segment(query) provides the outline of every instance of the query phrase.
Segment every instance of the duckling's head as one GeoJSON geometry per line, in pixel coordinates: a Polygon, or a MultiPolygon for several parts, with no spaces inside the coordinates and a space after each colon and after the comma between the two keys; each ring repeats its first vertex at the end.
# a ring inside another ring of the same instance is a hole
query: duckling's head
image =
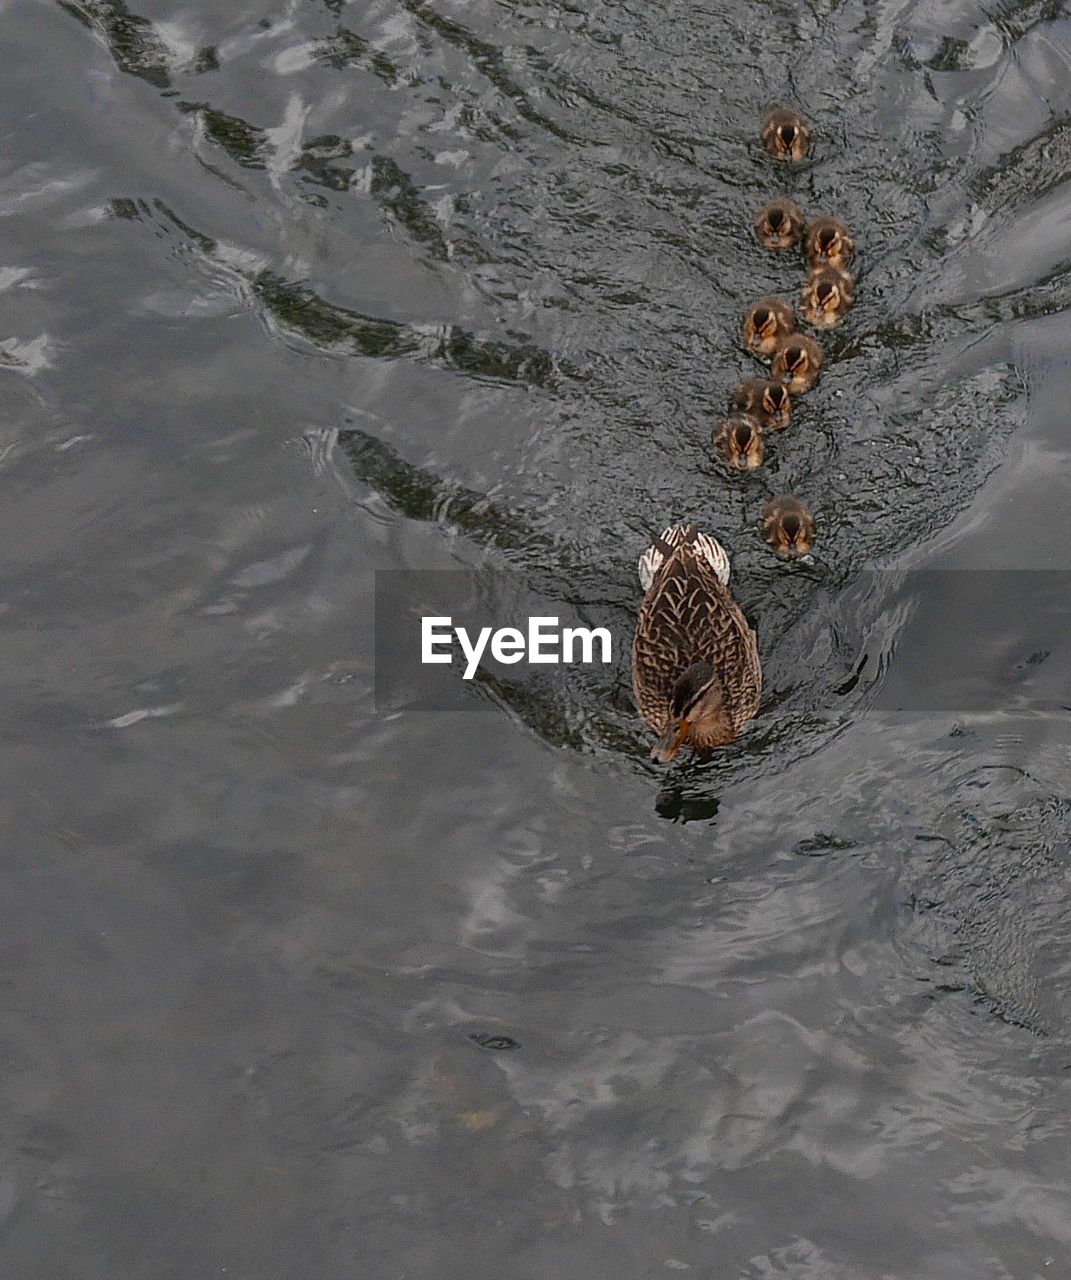
{"type": "Polygon", "coordinates": [[[707,739],[716,741],[725,721],[725,713],[722,686],[710,662],[696,662],[687,668],[675,681],[671,697],[670,713],[664,735],[651,751],[651,758],[659,763],[668,764],[674,759],[683,745],[707,739]]]}
{"type": "Polygon", "coordinates": [[[819,313],[825,310],[833,310],[840,305],[840,292],[835,282],[828,280],[823,280],[817,283],[814,291],[815,305],[819,313]]]}
{"type": "Polygon", "coordinates": [[[847,226],[838,219],[828,215],[814,220],[807,229],[805,247],[806,255],[813,266],[828,265],[845,270],[854,257],[854,241],[847,226]]]}
{"type": "Polygon", "coordinates": [[[807,504],[791,495],[786,495],[770,501],[763,510],[761,527],[763,540],[779,555],[789,559],[809,555],[813,549],[815,538],[815,524],[813,516],[807,504]]]}
{"type": "Polygon", "coordinates": [[[752,351],[768,357],[773,352],[780,337],[795,330],[796,322],[791,306],[778,297],[762,298],[750,307],[744,319],[743,330],[744,344],[752,351]]]}
{"type": "Polygon", "coordinates": [[[831,226],[825,226],[819,230],[815,241],[819,258],[824,261],[828,261],[831,253],[835,253],[841,238],[836,228],[831,226]]]}
{"type": "Polygon", "coordinates": [[[779,149],[783,155],[792,156],[794,148],[799,145],[800,133],[800,126],[795,122],[791,121],[780,124],[776,130],[776,136],[779,149]]]}
{"type": "Polygon", "coordinates": [[[763,429],[759,420],[751,414],[735,414],[721,423],[716,430],[714,441],[728,465],[734,469],[745,470],[755,469],[762,465],[765,455],[765,446],[763,429]]]}
{"type": "Polygon", "coordinates": [[[803,232],[805,221],[802,211],[794,202],[788,199],[780,199],[771,202],[759,210],[755,218],[756,233],[761,243],[767,248],[777,250],[790,248],[798,242],[803,232]]]}
{"type": "Polygon", "coordinates": [[[762,410],[772,428],[780,430],[787,426],[790,420],[791,410],[791,399],[787,388],[781,383],[771,382],[764,388],[761,404],[762,410]]]}
{"type": "Polygon", "coordinates": [[[804,376],[810,371],[810,360],[807,350],[802,344],[793,342],[781,349],[781,361],[786,374],[790,379],[800,376],[804,376]]]}
{"type": "Polygon", "coordinates": [[[778,158],[788,160],[800,160],[807,154],[810,138],[810,133],[807,125],[800,113],[784,108],[777,108],[769,113],[763,123],[762,131],[762,139],[767,152],[778,158]]]}
{"type": "Polygon", "coordinates": [[[772,373],[774,378],[785,383],[792,394],[803,394],[815,385],[823,360],[821,348],[815,340],[807,336],[793,333],[782,339],[774,354],[772,373]]]}
{"type": "Polygon", "coordinates": [[[836,324],[843,316],[851,302],[851,280],[833,268],[818,268],[803,288],[803,312],[808,322],[819,327],[826,327],[836,324]]]}
{"type": "Polygon", "coordinates": [[[772,308],[765,306],[758,306],[751,314],[751,333],[748,345],[755,349],[760,349],[763,343],[772,339],[776,336],[778,324],[776,315],[772,308]]]}

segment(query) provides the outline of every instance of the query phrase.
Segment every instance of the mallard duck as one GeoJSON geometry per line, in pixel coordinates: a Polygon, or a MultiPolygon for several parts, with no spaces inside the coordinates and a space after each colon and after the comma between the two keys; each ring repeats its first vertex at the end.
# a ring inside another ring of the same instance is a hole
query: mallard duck
{"type": "Polygon", "coordinates": [[[761,243],[768,249],[777,250],[790,248],[798,243],[803,233],[805,224],[805,216],[799,206],[790,199],[781,198],[772,201],[762,207],[755,216],[754,222],[756,233],[761,243]]]}
{"type": "Polygon", "coordinates": [[[807,504],[794,495],[782,495],[772,499],[764,506],[761,517],[761,534],[763,541],[780,556],[794,558],[810,554],[815,542],[815,520],[807,504]]]}
{"type": "Polygon", "coordinates": [[[802,289],[801,313],[806,321],[813,326],[825,328],[839,324],[854,300],[854,282],[848,273],[836,267],[827,265],[813,267],[802,289]]]}
{"type": "Polygon", "coordinates": [[[781,430],[788,426],[791,415],[791,400],[787,389],[782,383],[767,379],[754,378],[741,381],[734,390],[730,402],[730,412],[752,414],[760,420],[764,430],[781,430]]]}
{"type": "Polygon", "coordinates": [[[804,394],[816,384],[823,361],[823,354],[820,346],[814,339],[802,334],[793,333],[787,335],[780,340],[773,355],[771,374],[773,378],[784,383],[792,395],[804,394]]]}
{"type": "Polygon", "coordinates": [[[838,218],[823,215],[808,222],[804,232],[803,241],[805,257],[812,267],[826,264],[845,270],[854,258],[855,244],[846,224],[838,218]]]}
{"type": "Polygon", "coordinates": [[[661,738],[650,754],[659,763],[670,763],[685,744],[702,753],[733,742],[758,710],[762,678],[756,636],[729,590],[730,563],[723,546],[688,523],[666,529],[640,557],[639,573],[644,592],[632,649],[633,698],[642,717],[661,738]]]}
{"type": "Polygon", "coordinates": [[[802,160],[807,153],[810,140],[810,130],[802,115],[793,110],[780,107],[770,111],[763,120],[761,128],[761,138],[765,149],[772,156],[786,160],[802,160]]]}
{"type": "Polygon", "coordinates": [[[791,305],[777,297],[770,296],[759,299],[747,310],[742,327],[743,344],[751,351],[766,356],[771,355],[782,335],[796,331],[796,320],[791,305]]]}
{"type": "Polygon", "coordinates": [[[730,468],[742,470],[753,470],[762,465],[765,455],[764,433],[761,421],[754,414],[736,413],[716,423],[712,433],[712,442],[730,468]]]}

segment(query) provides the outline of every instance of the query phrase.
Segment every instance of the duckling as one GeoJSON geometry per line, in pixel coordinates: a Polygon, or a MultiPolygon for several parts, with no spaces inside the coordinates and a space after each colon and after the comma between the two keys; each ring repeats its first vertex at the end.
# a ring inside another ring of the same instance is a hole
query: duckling
{"type": "Polygon", "coordinates": [[[854,299],[854,282],[849,274],[836,267],[827,265],[813,267],[803,287],[801,311],[805,321],[816,327],[831,327],[840,323],[854,299]]]}
{"type": "Polygon", "coordinates": [[[770,111],[763,120],[761,128],[761,138],[766,151],[774,157],[785,160],[802,160],[807,153],[810,141],[810,130],[802,115],[793,110],[780,107],[770,111]]]}
{"type": "Polygon", "coordinates": [[[739,470],[753,470],[762,465],[765,455],[765,446],[763,426],[759,418],[750,413],[735,413],[717,423],[712,433],[712,442],[729,467],[739,470]]]}
{"type": "Polygon", "coordinates": [[[655,761],[669,764],[685,744],[702,753],[733,742],[758,711],[763,680],[756,636],[729,590],[730,562],[722,545],[692,525],[679,525],[665,530],[643,554],[638,565],[644,593],[632,649],[632,678],[634,699],[640,714],[660,739],[650,754],[655,761]]]}
{"type": "Polygon", "coordinates": [[[755,215],[754,223],[757,235],[761,243],[768,249],[777,250],[791,248],[799,242],[803,234],[805,223],[805,216],[799,206],[789,198],[780,198],[767,203],[755,215]]]}
{"type": "Polygon", "coordinates": [[[788,426],[791,415],[791,400],[788,392],[783,384],[772,380],[755,378],[742,381],[736,386],[730,401],[730,412],[751,414],[758,418],[765,430],[781,430],[788,426]]]}
{"type": "Polygon", "coordinates": [[[794,333],[787,335],[780,340],[773,356],[771,376],[783,382],[792,395],[801,395],[815,386],[823,361],[823,353],[818,343],[808,336],[794,333]]]}
{"type": "Polygon", "coordinates": [[[760,526],[763,541],[781,557],[794,558],[811,554],[815,541],[815,520],[807,504],[794,495],[781,495],[767,502],[762,511],[760,526]]]}
{"type": "Polygon", "coordinates": [[[823,215],[808,222],[803,235],[803,242],[805,257],[811,267],[828,264],[845,271],[854,257],[855,247],[854,240],[846,224],[838,218],[823,215]]]}
{"type": "Polygon", "coordinates": [[[742,327],[743,344],[753,352],[767,356],[771,355],[782,335],[796,331],[796,320],[790,304],[781,299],[769,296],[759,300],[751,306],[745,316],[742,327]]]}

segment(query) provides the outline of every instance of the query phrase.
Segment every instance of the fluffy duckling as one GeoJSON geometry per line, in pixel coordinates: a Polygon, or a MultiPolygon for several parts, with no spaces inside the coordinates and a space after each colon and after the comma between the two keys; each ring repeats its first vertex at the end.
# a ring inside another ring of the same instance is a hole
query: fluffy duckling
{"type": "Polygon", "coordinates": [[[756,212],[754,222],[756,233],[760,241],[767,249],[778,250],[791,248],[799,242],[803,234],[805,226],[805,216],[799,206],[789,198],[779,198],[768,203],[756,212]]]}
{"type": "Polygon", "coordinates": [[[763,508],[760,525],[762,539],[778,556],[793,558],[811,554],[815,541],[815,520],[807,504],[794,495],[781,495],[770,500],[763,508]]]}
{"type": "Polygon", "coordinates": [[[810,266],[829,265],[845,271],[854,257],[855,247],[854,240],[846,224],[836,217],[822,216],[807,222],[803,237],[804,253],[810,266]]]}
{"type": "Polygon", "coordinates": [[[825,328],[837,325],[843,318],[854,299],[854,282],[850,275],[835,266],[814,266],[802,290],[801,312],[806,322],[816,327],[825,328]]]}
{"type": "Polygon", "coordinates": [[[769,296],[759,300],[750,307],[743,320],[742,335],[744,344],[750,351],[767,357],[772,355],[781,337],[796,331],[796,320],[791,306],[782,299],[769,296]]]}
{"type": "Polygon", "coordinates": [[[730,561],[720,542],[690,525],[678,525],[665,530],[640,557],[639,572],[643,593],[632,650],[632,685],[637,710],[659,738],[650,755],[660,763],[669,764],[685,745],[703,754],[734,741],[759,710],[762,676],[756,636],[729,590],[730,561]]]}
{"type": "Polygon", "coordinates": [[[730,411],[734,413],[744,413],[753,415],[759,419],[765,430],[781,430],[788,426],[791,415],[791,401],[788,391],[782,383],[767,379],[755,379],[742,380],[734,390],[730,402],[730,411]]]}
{"type": "Polygon", "coordinates": [[[805,335],[793,333],[781,338],[774,352],[771,373],[773,378],[784,383],[792,395],[803,394],[815,386],[823,361],[823,354],[820,346],[815,340],[805,335]]]}
{"type": "Polygon", "coordinates": [[[802,115],[793,110],[780,107],[770,111],[763,120],[761,128],[761,137],[765,150],[774,157],[785,160],[802,160],[807,153],[810,141],[810,130],[802,115]]]}
{"type": "Polygon", "coordinates": [[[753,470],[762,465],[765,455],[765,444],[763,426],[758,417],[747,413],[735,413],[717,423],[712,434],[712,442],[729,467],[740,470],[753,470]]]}

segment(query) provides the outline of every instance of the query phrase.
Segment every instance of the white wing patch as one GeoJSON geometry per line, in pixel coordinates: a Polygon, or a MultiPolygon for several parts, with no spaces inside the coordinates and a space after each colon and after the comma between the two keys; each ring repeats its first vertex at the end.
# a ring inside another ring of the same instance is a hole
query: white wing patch
{"type": "Polygon", "coordinates": [[[729,557],[722,545],[714,538],[698,531],[695,538],[696,547],[701,551],[722,584],[727,586],[729,582],[731,569],[729,557]]]}
{"type": "Polygon", "coordinates": [[[691,543],[709,564],[722,584],[728,585],[730,574],[730,562],[727,553],[716,539],[699,531],[690,525],[679,525],[664,530],[658,543],[647,548],[640,558],[638,566],[640,582],[644,592],[649,590],[666,559],[666,553],[685,543],[691,543]]]}

